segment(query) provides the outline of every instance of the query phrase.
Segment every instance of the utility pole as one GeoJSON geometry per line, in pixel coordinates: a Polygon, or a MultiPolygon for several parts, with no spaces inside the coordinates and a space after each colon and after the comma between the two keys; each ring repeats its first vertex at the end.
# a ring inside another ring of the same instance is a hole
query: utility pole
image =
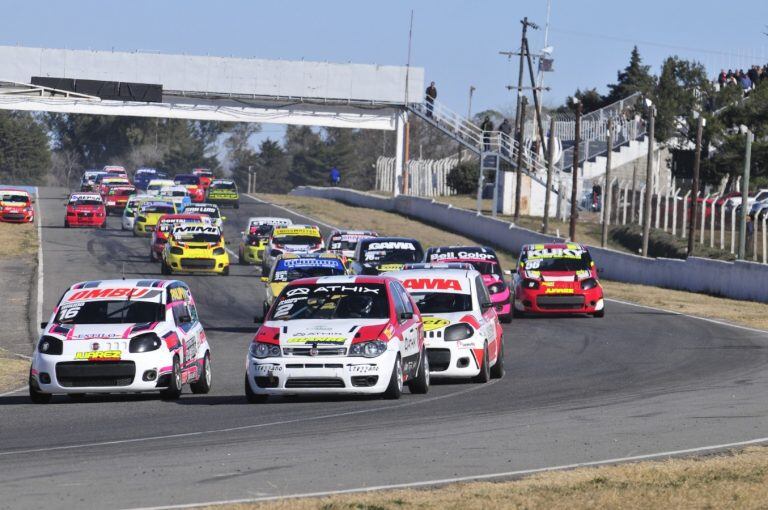
{"type": "Polygon", "coordinates": [[[549,137],[547,151],[547,173],[543,219],[542,226],[542,233],[546,234],[548,230],[548,223],[550,203],[551,197],[552,179],[554,167],[554,162],[553,158],[554,154],[554,142],[555,120],[553,115],[550,118],[549,137]]]}
{"type": "MultiPolygon", "coordinates": [[[[739,240],[738,259],[744,260],[746,257],[746,218],[749,213],[748,197],[751,159],[751,148],[754,138],[754,134],[748,129],[746,129],[746,143],[744,168],[742,180],[742,198],[739,234],[739,240]]],[[[754,232],[754,224],[753,229],[754,232]]]]}
{"type": "Polygon", "coordinates": [[[696,136],[695,157],[693,171],[692,196],[691,201],[691,214],[688,229],[688,235],[687,256],[689,257],[694,255],[695,238],[697,210],[697,199],[699,191],[699,180],[702,136],[704,121],[703,115],[699,113],[696,136]]]}
{"type": "Polygon", "coordinates": [[[524,132],[522,128],[525,122],[525,115],[527,102],[527,98],[523,95],[521,102],[521,117],[520,128],[517,130],[518,152],[516,174],[515,201],[514,220],[515,224],[519,221],[521,205],[522,170],[523,163],[524,141],[524,132]]]}
{"type": "Polygon", "coordinates": [[[532,64],[531,56],[527,38],[525,38],[523,42],[529,70],[529,73],[533,94],[535,110],[536,123],[538,127],[539,143],[544,144],[544,138],[543,127],[541,119],[541,107],[538,95],[539,91],[535,79],[532,64]]]}
{"type": "MultiPolygon", "coordinates": [[[[527,30],[529,26],[534,29],[538,29],[537,25],[531,22],[529,22],[527,16],[521,21],[522,27],[522,32],[519,59],[519,67],[517,91],[516,111],[515,118],[515,129],[518,125],[521,117],[520,112],[522,97],[524,69],[524,61],[525,43],[527,36],[527,30]]],[[[510,56],[514,54],[510,52],[503,52],[501,53],[510,56]]]]}
{"type": "Polygon", "coordinates": [[[575,141],[573,157],[572,177],[571,206],[569,230],[569,237],[571,241],[576,241],[576,223],[578,215],[578,179],[579,157],[579,149],[581,134],[581,118],[583,107],[582,103],[578,101],[577,106],[575,125],[575,141]]]}
{"type": "Polygon", "coordinates": [[[612,190],[611,179],[611,163],[613,139],[613,120],[609,118],[607,129],[607,146],[606,161],[605,184],[603,190],[603,218],[601,236],[601,246],[605,247],[607,243],[608,229],[610,222],[612,190]]]}
{"type": "Polygon", "coordinates": [[[653,192],[653,154],[655,130],[655,106],[651,103],[648,107],[649,117],[649,141],[647,157],[646,174],[646,181],[643,212],[643,227],[642,250],[642,256],[647,258],[648,252],[651,217],[651,208],[653,192]]]}

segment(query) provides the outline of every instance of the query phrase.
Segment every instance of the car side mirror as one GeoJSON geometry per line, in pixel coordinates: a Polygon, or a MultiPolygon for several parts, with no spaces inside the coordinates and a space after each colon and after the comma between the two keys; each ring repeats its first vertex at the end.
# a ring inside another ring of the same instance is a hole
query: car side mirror
{"type": "Polygon", "coordinates": [[[279,251],[274,249],[270,251],[270,256],[272,257],[276,257],[280,255],[282,253],[279,251]]]}
{"type": "Polygon", "coordinates": [[[268,283],[269,279],[267,278],[269,277],[263,276],[261,277],[260,278],[261,282],[268,283]]]}
{"type": "Polygon", "coordinates": [[[399,317],[401,321],[402,320],[408,320],[412,319],[414,314],[411,312],[402,312],[399,317]]]}
{"type": "Polygon", "coordinates": [[[41,322],[40,324],[40,328],[43,329],[47,328],[48,322],[41,322]]]}

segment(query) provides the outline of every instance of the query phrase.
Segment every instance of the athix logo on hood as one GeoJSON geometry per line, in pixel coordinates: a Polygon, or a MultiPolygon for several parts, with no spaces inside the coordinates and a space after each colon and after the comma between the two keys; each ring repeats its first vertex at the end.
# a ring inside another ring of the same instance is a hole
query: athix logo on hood
{"type": "Polygon", "coordinates": [[[462,290],[460,282],[455,279],[431,278],[412,278],[403,280],[403,284],[406,289],[415,290],[453,290],[460,291],[462,290]]]}

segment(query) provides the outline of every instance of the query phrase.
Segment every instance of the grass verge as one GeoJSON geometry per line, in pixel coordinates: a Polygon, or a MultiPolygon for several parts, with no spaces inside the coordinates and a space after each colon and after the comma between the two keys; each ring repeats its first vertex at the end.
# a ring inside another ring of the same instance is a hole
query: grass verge
{"type": "MultiPolygon", "coordinates": [[[[288,195],[260,194],[259,198],[283,206],[337,226],[353,229],[373,229],[384,235],[411,236],[420,240],[426,247],[449,244],[478,244],[471,239],[442,230],[395,213],[355,207],[327,199],[288,195]]],[[[768,329],[768,317],[765,313],[765,304],[747,301],[740,301],[695,293],[602,280],[608,297],[683,313],[730,322],[760,329],[768,329]]],[[[510,268],[515,264],[515,257],[510,253],[497,251],[503,267],[510,268]]]]}
{"type": "Polygon", "coordinates": [[[25,384],[30,365],[29,361],[16,357],[0,349],[0,393],[18,388],[25,384]]]}
{"type": "Polygon", "coordinates": [[[768,492],[768,447],[751,447],[741,451],[699,458],[677,459],[543,473],[514,481],[453,484],[436,489],[383,491],[319,498],[295,499],[252,504],[226,505],[226,510],[329,510],[462,509],[546,508],[552,510],[608,508],[635,509],[662,508],[764,508],[768,492]]]}

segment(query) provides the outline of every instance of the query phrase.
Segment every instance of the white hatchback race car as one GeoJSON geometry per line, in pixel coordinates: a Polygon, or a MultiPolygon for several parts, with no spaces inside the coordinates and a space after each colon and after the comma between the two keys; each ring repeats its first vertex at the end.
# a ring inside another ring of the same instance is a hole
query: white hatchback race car
{"type": "Polygon", "coordinates": [[[48,403],[54,394],[67,394],[76,398],[88,393],[159,392],[165,399],[177,399],[181,394],[183,384],[189,384],[193,393],[209,393],[211,386],[211,366],[209,346],[191,292],[184,282],[173,280],[105,280],[77,283],[67,290],[54,310],[49,322],[42,324],[43,333],[34,351],[29,378],[29,393],[33,403],[48,403]]]}
{"type": "Polygon", "coordinates": [[[449,269],[436,267],[434,268],[406,270],[386,273],[388,277],[398,278],[412,296],[421,312],[431,376],[437,378],[472,378],[477,382],[487,382],[491,377],[500,379],[504,374],[503,330],[500,324],[490,296],[479,272],[473,269],[449,269]]]}
{"type": "Polygon", "coordinates": [[[227,218],[221,215],[218,205],[207,203],[193,203],[186,206],[184,210],[184,214],[196,214],[205,215],[209,217],[212,224],[213,225],[221,229],[223,226],[223,222],[227,218]]]}
{"type": "Polygon", "coordinates": [[[246,360],[245,393],[249,402],[264,402],[269,395],[292,394],[378,394],[388,398],[399,398],[405,383],[412,393],[427,393],[429,386],[429,373],[420,314],[411,298],[398,280],[377,276],[329,276],[296,280],[285,287],[273,304],[252,342],[246,360]]]}

